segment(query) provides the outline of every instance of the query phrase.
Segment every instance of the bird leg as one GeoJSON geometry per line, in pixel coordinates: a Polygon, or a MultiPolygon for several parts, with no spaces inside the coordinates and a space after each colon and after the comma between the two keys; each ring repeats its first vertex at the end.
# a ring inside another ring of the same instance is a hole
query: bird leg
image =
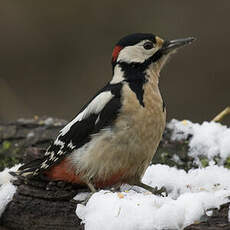
{"type": "Polygon", "coordinates": [[[83,202],[81,202],[81,204],[86,205],[87,203],[94,193],[98,192],[97,191],[92,183],[88,181],[87,183],[86,183],[89,188],[91,192],[89,194],[83,202]]]}
{"type": "Polygon", "coordinates": [[[97,192],[97,191],[91,182],[88,182],[86,183],[89,188],[92,194],[93,193],[97,192]]]}
{"type": "Polygon", "coordinates": [[[165,187],[161,187],[159,190],[158,187],[152,187],[148,185],[141,182],[142,181],[138,181],[133,184],[134,185],[140,187],[141,187],[156,195],[164,196],[163,195],[162,193],[165,192],[167,197],[167,195],[168,195],[166,190],[165,187]]]}

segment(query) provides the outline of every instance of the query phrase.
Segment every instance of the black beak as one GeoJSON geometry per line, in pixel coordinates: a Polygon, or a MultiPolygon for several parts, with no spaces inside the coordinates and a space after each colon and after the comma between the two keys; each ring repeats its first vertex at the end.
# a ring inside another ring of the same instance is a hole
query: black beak
{"type": "Polygon", "coordinates": [[[166,54],[176,49],[185,45],[191,44],[194,40],[197,40],[193,37],[187,37],[189,38],[185,38],[168,41],[165,41],[161,49],[162,53],[165,54],[166,54]]]}

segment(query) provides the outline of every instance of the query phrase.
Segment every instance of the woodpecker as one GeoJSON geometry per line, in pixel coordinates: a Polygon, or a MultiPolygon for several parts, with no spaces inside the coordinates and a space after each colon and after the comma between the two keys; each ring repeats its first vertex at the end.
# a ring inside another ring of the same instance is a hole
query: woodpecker
{"type": "Polygon", "coordinates": [[[164,40],[150,33],[136,33],[123,37],[115,46],[112,53],[112,80],[93,97],[80,111],[75,118],[62,129],[56,139],[49,147],[45,153],[43,158],[35,160],[21,166],[17,172],[18,175],[28,178],[40,175],[45,175],[47,179],[87,185],[93,193],[98,189],[102,188],[119,186],[124,183],[142,187],[152,192],[160,191],[141,182],[141,180],[155,153],[162,136],[165,127],[166,119],[166,110],[158,86],[160,71],[168,58],[177,48],[191,43],[194,39],[192,37],[174,40],[164,40]]]}

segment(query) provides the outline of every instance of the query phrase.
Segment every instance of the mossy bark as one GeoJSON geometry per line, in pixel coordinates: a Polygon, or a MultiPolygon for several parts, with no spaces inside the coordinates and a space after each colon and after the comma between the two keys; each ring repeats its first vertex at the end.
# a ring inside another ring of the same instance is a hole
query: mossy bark
{"type": "Polygon", "coordinates": [[[39,150],[47,148],[50,143],[54,139],[58,132],[66,123],[65,121],[51,118],[44,119],[21,119],[15,122],[9,123],[0,123],[0,172],[6,167],[11,167],[18,163],[28,161],[37,157],[41,154],[39,150]]]}

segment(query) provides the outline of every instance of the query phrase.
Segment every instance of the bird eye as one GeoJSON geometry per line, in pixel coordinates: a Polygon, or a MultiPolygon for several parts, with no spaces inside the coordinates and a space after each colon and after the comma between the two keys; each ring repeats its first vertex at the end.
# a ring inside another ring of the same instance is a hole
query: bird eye
{"type": "Polygon", "coordinates": [[[149,50],[153,48],[154,46],[152,42],[148,42],[144,43],[143,47],[147,50],[149,50]]]}

